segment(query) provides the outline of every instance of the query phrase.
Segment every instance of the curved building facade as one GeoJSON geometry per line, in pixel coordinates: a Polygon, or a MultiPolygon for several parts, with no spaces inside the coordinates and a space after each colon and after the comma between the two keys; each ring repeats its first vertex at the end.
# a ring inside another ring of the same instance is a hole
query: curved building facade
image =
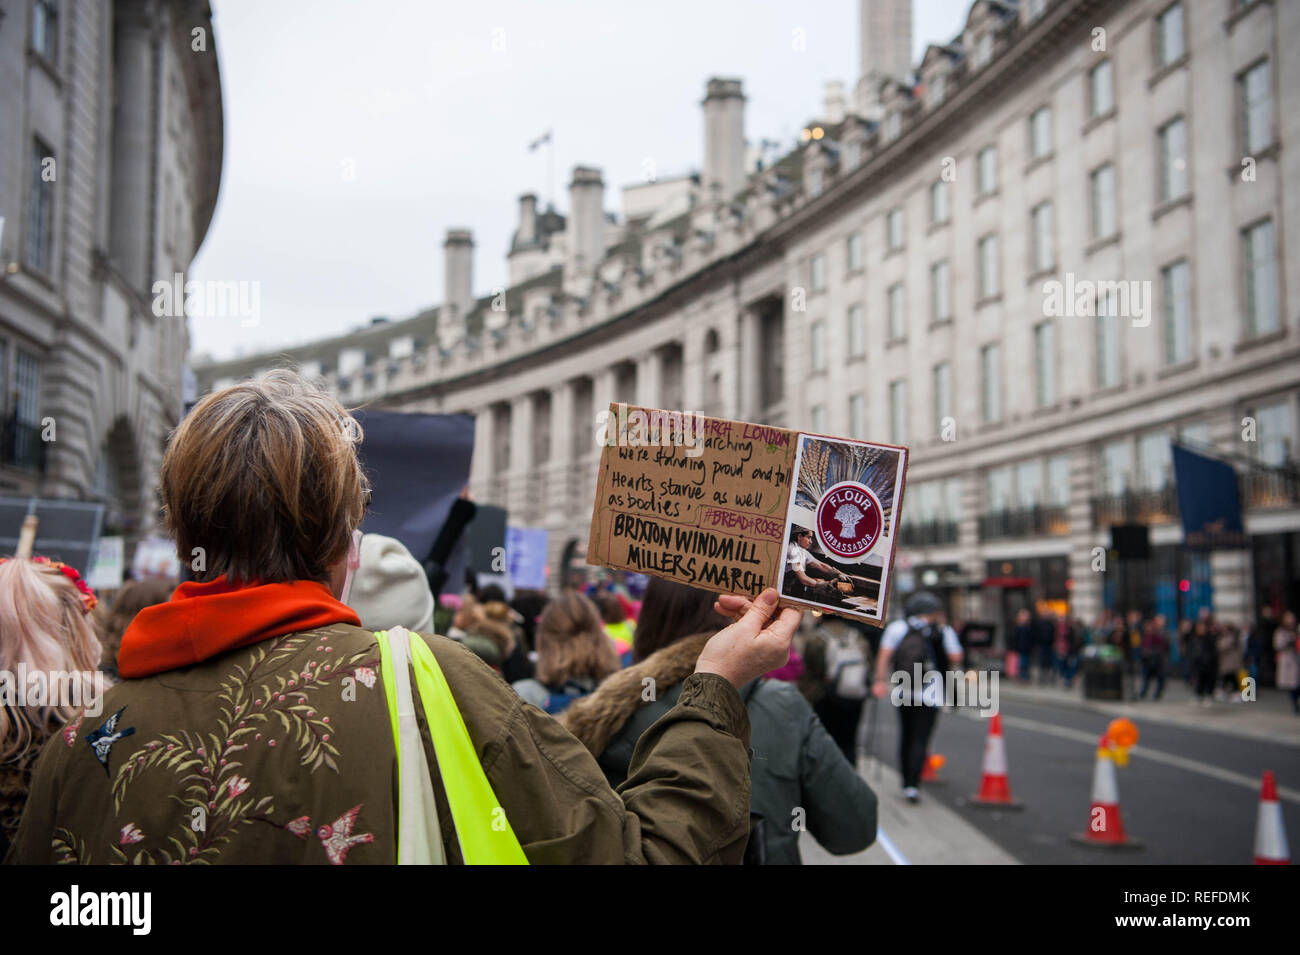
{"type": "Polygon", "coordinates": [[[287,362],[323,378],[345,401],[414,410],[475,413],[478,423],[471,489],[477,499],[509,508],[512,523],[549,528],[555,561],[571,542],[585,543],[596,473],[595,413],[616,399],[912,446],[899,578],[961,596],[1003,582],[1029,582],[1017,597],[1089,617],[1105,605],[1189,613],[1206,596],[1225,617],[1243,617],[1264,601],[1300,601],[1300,508],[1293,471],[1298,427],[1300,242],[1300,66],[1280,54],[1300,33],[1300,8],[1293,4],[1124,0],[976,1],[960,34],[899,76],[899,51],[910,49],[910,4],[862,2],[863,64],[851,103],[836,82],[800,146],[771,164],[755,164],[744,139],[744,91],[738,79],[710,79],[703,100],[705,151],[699,175],[625,188],[621,215],[609,215],[600,171],[575,168],[564,217],[525,195],[510,256],[511,287],[472,297],[472,239],[461,229],[448,233],[448,302],[401,322],[380,321],[345,337],[196,369],[208,388],[287,362]],[[1181,545],[1170,463],[1171,438],[1208,446],[1242,461],[1247,528],[1256,549],[1197,557],[1181,545]],[[1114,524],[1150,525],[1153,557],[1096,570],[1114,524]]]}

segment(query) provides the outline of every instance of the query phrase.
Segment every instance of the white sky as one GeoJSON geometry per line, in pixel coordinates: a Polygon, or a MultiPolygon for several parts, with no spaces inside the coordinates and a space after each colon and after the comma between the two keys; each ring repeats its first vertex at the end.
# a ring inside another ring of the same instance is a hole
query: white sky
{"type": "MultiPolygon", "coordinates": [[[[531,190],[566,212],[568,173],[575,164],[595,165],[605,173],[607,210],[620,212],[620,187],[640,180],[647,157],[662,178],[700,167],[703,154],[702,98],[707,77],[739,76],[746,92],[746,137],[793,143],[799,129],[820,111],[825,80],[842,79],[850,96],[859,71],[856,0],[545,0],[212,0],[226,121],[223,180],[216,214],[189,278],[260,282],[260,320],[249,328],[238,318],[190,318],[193,353],[225,358],[343,333],[379,315],[402,319],[442,299],[442,239],[449,226],[469,226],[475,234],[475,293],[483,294],[506,280],[505,252],[516,224],[518,195],[531,190]],[[548,182],[547,146],[530,154],[526,145],[549,128],[554,130],[554,183],[548,182]],[[795,30],[802,30],[806,49],[795,51],[795,30]]],[[[914,64],[929,42],[947,42],[961,30],[972,0],[914,0],[914,64]]]]}

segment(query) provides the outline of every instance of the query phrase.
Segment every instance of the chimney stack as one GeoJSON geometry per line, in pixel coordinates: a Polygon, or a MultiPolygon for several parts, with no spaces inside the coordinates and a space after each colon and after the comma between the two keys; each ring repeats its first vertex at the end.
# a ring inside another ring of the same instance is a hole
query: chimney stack
{"type": "Polygon", "coordinates": [[[537,198],[535,194],[528,193],[521,196],[519,200],[520,206],[520,212],[518,229],[516,239],[519,245],[527,245],[537,240],[537,220],[536,216],[537,198]]]}
{"type": "Polygon", "coordinates": [[[444,246],[444,306],[454,310],[454,315],[462,321],[467,317],[473,305],[473,245],[472,232],[468,229],[452,228],[447,230],[444,246]]]}
{"type": "Polygon", "coordinates": [[[704,196],[706,201],[728,201],[743,187],[745,179],[744,107],[745,101],[740,80],[714,77],[707,81],[705,98],[702,103],[705,122],[705,151],[703,177],[704,196]]]}
{"type": "Polygon", "coordinates": [[[567,260],[565,274],[566,286],[577,294],[584,294],[597,267],[605,254],[603,196],[604,184],[600,169],[575,165],[569,189],[570,206],[567,224],[567,260]]]}
{"type": "Polygon", "coordinates": [[[835,125],[843,122],[846,114],[846,107],[843,82],[838,80],[830,80],[825,82],[824,91],[824,101],[822,118],[827,124],[835,125]]]}
{"type": "Polygon", "coordinates": [[[857,90],[859,113],[865,119],[879,121],[884,117],[879,96],[880,85],[886,78],[902,82],[911,72],[912,12],[912,0],[859,0],[860,58],[860,77],[857,90]]]}

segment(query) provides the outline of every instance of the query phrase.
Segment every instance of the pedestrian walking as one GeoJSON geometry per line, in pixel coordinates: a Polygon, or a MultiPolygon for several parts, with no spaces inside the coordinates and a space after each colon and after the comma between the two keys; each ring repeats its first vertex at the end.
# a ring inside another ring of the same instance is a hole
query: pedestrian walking
{"type": "Polygon", "coordinates": [[[1244,649],[1240,630],[1235,624],[1225,623],[1220,626],[1216,640],[1218,652],[1219,691],[1224,699],[1230,702],[1241,702],[1241,672],[1244,668],[1244,649]]]}
{"type": "Polygon", "coordinates": [[[1300,713],[1300,637],[1297,633],[1296,614],[1287,610],[1282,616],[1276,629],[1273,634],[1273,647],[1276,652],[1276,685],[1281,689],[1287,690],[1294,712],[1300,713]]]}
{"type": "Polygon", "coordinates": [[[1031,669],[1033,652],[1035,644],[1035,635],[1032,623],[1032,614],[1028,609],[1022,608],[1016,613],[1013,635],[1013,642],[1018,658],[1020,672],[1019,677],[1021,682],[1028,683],[1031,679],[1031,669]]]}
{"type": "Polygon", "coordinates": [[[927,590],[910,595],[905,604],[905,619],[893,621],[882,633],[872,693],[879,699],[889,696],[898,709],[900,723],[900,767],[903,797],[912,802],[918,802],[920,777],[939,713],[945,702],[943,672],[961,663],[962,648],[954,631],[943,623],[942,601],[927,590]],[[896,691],[891,695],[889,680],[892,673],[896,691]],[[923,677],[918,683],[916,676],[918,666],[923,677]]]}
{"type": "Polygon", "coordinates": [[[1167,627],[1167,617],[1158,613],[1144,628],[1142,648],[1142,683],[1138,698],[1145,699],[1149,688],[1154,679],[1155,685],[1154,700],[1159,700],[1163,694],[1165,683],[1165,672],[1169,646],[1167,627]]]}
{"type": "MultiPolygon", "coordinates": [[[[753,819],[747,861],[774,864],[799,864],[799,830],[804,827],[832,854],[859,852],[876,839],[877,797],[833,741],[799,690],[792,683],[760,678],[739,689],[750,719],[752,793],[748,807],[753,819]]],[[[594,753],[611,786],[619,786],[628,779],[640,741],[675,704],[710,634],[726,621],[717,612],[713,594],[655,577],[646,588],[636,636],[638,663],[610,677],[591,695],[574,703],[559,719],[594,753]]]]}
{"type": "MultiPolygon", "coordinates": [[[[404,632],[380,639],[339,599],[354,531],[361,523],[369,497],[357,453],[362,431],[335,398],[291,372],[278,370],[204,397],[181,421],[164,455],[159,484],[168,528],[185,558],[202,546],[206,565],[167,602],[141,611],[124,636],[118,662],[124,681],[107,692],[101,715],[72,722],[49,744],[33,774],[27,805],[7,861],[19,863],[393,864],[398,858],[398,739],[395,687],[412,676],[388,662],[408,647],[404,632]]],[[[637,784],[622,795],[611,789],[591,754],[553,718],[525,702],[473,653],[443,637],[413,635],[408,646],[431,697],[420,699],[445,719],[418,722],[417,754],[458,747],[455,779],[435,760],[422,771],[429,793],[419,855],[437,862],[465,862],[465,847],[488,847],[491,858],[536,863],[739,862],[749,834],[749,722],[738,689],[786,660],[800,613],[777,610],[778,593],[770,588],[755,599],[724,596],[717,603],[730,623],[707,640],[674,705],[643,736],[629,768],[637,784]],[[455,795],[463,828],[444,809],[455,795]]],[[[93,645],[83,666],[94,668],[99,649],[93,645]]]]}
{"type": "Polygon", "coordinates": [[[1218,670],[1218,651],[1216,639],[1206,617],[1199,617],[1190,630],[1188,653],[1196,700],[1199,705],[1206,706],[1211,704],[1218,670]]]}

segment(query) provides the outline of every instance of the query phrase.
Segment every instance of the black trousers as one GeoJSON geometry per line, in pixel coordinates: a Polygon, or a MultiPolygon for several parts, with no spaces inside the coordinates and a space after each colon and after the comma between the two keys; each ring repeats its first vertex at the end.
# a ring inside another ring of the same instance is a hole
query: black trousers
{"type": "Polygon", "coordinates": [[[818,702],[813,708],[828,733],[841,750],[850,764],[856,768],[857,764],[857,733],[864,701],[844,699],[828,692],[818,702]]]}
{"type": "Polygon", "coordinates": [[[930,739],[935,728],[939,711],[938,707],[912,705],[897,707],[900,720],[900,769],[903,787],[918,787],[930,739]]]}

